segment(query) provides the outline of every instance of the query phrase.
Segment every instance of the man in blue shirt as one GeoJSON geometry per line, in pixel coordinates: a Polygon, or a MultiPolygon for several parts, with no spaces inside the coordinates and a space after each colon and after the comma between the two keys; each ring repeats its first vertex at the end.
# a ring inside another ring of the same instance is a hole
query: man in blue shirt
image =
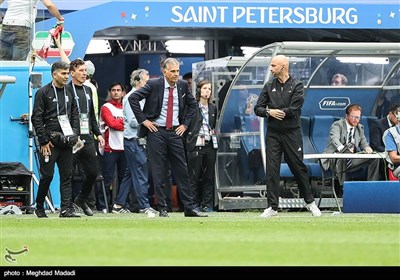
{"type": "Polygon", "coordinates": [[[394,176],[400,179],[400,108],[396,111],[397,125],[390,128],[386,130],[382,138],[385,144],[386,158],[388,162],[388,166],[393,172],[394,176]]]}

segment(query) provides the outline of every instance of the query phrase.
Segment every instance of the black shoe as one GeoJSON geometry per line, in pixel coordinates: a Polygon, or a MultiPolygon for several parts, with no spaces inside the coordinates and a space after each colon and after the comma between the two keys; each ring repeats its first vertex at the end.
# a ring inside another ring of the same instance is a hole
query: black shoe
{"type": "Polygon", "coordinates": [[[48,218],[47,214],[46,214],[44,209],[37,209],[34,211],[34,215],[35,214],[37,218],[48,218]]]}
{"type": "Polygon", "coordinates": [[[169,217],[169,216],[166,210],[161,210],[159,214],[160,217],[169,217]]]}
{"type": "Polygon", "coordinates": [[[74,202],[76,205],[82,209],[85,215],[89,216],[93,216],[93,212],[92,211],[85,201],[82,199],[78,197],[77,197],[74,202]]]}
{"type": "Polygon", "coordinates": [[[67,210],[62,210],[59,215],[60,218],[80,218],[81,216],[73,210],[71,209],[65,209],[67,210]]]}
{"type": "Polygon", "coordinates": [[[199,211],[195,209],[190,211],[185,211],[184,214],[185,217],[208,217],[208,215],[204,214],[203,214],[199,211]]]}

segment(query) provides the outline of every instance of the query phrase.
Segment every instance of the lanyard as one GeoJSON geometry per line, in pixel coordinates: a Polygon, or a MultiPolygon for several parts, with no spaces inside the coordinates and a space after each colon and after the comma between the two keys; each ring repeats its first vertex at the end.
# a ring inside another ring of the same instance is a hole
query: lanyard
{"type": "MultiPolygon", "coordinates": [[[[58,97],[57,91],[55,86],[52,82],[53,89],[55,93],[55,96],[57,104],[57,115],[60,115],[60,111],[58,97]]],[[[67,114],[67,96],[65,88],[65,86],[63,87],[64,93],[65,109],[65,114],[67,114]]]]}
{"type": "Polygon", "coordinates": [[[203,135],[206,135],[206,133],[204,129],[204,123],[207,126],[209,134],[208,132],[209,136],[210,134],[211,128],[209,124],[209,120],[204,114],[202,106],[203,108],[202,104],[201,106],[199,106],[202,117],[203,117],[202,126],[203,135]],[[203,122],[204,120],[205,122],[205,123],[203,122]]]}
{"type": "MultiPolygon", "coordinates": [[[[74,94],[76,101],[79,113],[79,114],[81,113],[79,101],[79,97],[78,97],[74,83],[72,83],[72,87],[73,87],[74,94]]],[[[86,91],[84,86],[82,86],[83,90],[85,94],[86,100],[86,104],[87,112],[85,113],[89,114],[89,96],[86,91]]]]}

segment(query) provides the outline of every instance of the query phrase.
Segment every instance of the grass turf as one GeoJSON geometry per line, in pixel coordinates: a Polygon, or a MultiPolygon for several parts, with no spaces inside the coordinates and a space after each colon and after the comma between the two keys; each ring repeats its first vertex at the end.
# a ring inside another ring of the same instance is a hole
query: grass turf
{"type": "Polygon", "coordinates": [[[206,218],[185,218],[182,213],[171,213],[169,218],[148,218],[142,214],[97,214],[92,217],[62,219],[56,214],[50,214],[50,219],[39,219],[32,215],[11,215],[1,216],[1,266],[400,266],[400,214],[347,214],[333,215],[327,212],[318,218],[311,217],[310,212],[283,212],[271,219],[262,219],[257,216],[262,212],[249,212],[213,212],[206,218]],[[29,247],[29,253],[15,256],[16,262],[12,263],[5,260],[6,248],[12,251],[20,251],[25,244],[29,247]]]}

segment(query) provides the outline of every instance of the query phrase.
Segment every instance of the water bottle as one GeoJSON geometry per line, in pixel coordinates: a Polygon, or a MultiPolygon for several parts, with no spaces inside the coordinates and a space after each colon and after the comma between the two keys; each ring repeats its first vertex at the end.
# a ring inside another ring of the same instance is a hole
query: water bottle
{"type": "Polygon", "coordinates": [[[78,139],[78,142],[73,146],[72,153],[74,154],[83,148],[85,143],[85,140],[82,140],[78,139]]]}

